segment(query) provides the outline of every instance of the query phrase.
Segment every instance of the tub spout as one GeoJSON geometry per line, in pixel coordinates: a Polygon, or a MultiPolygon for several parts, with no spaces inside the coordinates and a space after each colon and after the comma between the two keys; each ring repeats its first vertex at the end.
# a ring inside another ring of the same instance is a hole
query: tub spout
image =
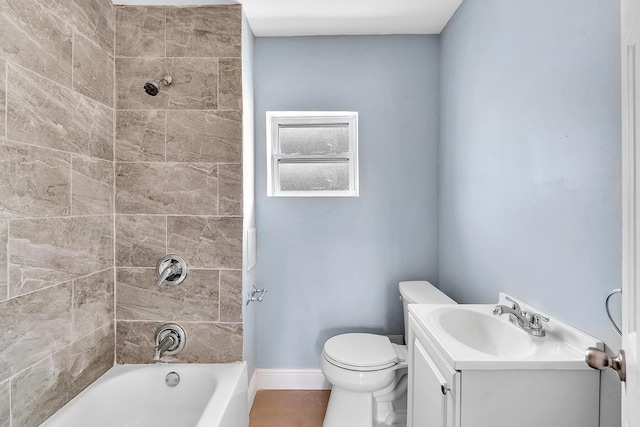
{"type": "Polygon", "coordinates": [[[155,346],[153,360],[158,362],[161,357],[163,353],[176,344],[176,340],[172,333],[166,335],[156,347],[155,346]]]}

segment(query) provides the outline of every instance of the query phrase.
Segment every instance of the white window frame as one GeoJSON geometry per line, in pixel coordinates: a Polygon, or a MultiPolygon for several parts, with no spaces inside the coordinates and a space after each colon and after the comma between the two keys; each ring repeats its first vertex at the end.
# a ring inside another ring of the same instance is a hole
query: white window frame
{"type": "Polygon", "coordinates": [[[267,196],[272,197],[359,197],[358,171],[358,113],[341,111],[266,111],[267,170],[267,196]],[[340,154],[313,155],[283,154],[280,151],[279,137],[278,133],[279,125],[303,125],[326,124],[337,124],[339,123],[347,123],[349,130],[349,152],[340,154]],[[291,162],[308,160],[327,161],[333,161],[343,159],[349,162],[349,190],[291,191],[280,190],[280,184],[278,162],[283,161],[291,162]]]}

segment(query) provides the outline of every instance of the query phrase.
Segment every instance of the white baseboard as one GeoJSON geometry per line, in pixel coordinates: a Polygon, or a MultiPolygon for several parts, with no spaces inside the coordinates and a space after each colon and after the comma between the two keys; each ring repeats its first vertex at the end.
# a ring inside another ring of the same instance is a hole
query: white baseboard
{"type": "Polygon", "coordinates": [[[257,370],[254,370],[251,376],[248,386],[248,405],[249,411],[252,407],[253,403],[255,399],[258,388],[258,377],[257,370]]]}
{"type": "MultiPolygon", "coordinates": [[[[330,385],[326,380],[320,369],[256,369],[252,377],[251,383],[256,379],[256,383],[255,390],[284,390],[288,389],[293,390],[330,390],[330,385]]],[[[249,390],[251,394],[251,384],[249,390]]]]}

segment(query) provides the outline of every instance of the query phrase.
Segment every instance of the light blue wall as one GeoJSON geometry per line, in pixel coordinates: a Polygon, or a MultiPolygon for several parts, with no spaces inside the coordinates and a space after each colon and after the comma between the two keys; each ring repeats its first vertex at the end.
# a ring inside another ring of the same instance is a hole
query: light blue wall
{"type": "MultiPolygon", "coordinates": [[[[607,291],[621,286],[621,141],[619,65],[619,2],[614,0],[466,0],[441,34],[441,75],[439,284],[443,290],[461,302],[495,302],[499,291],[506,291],[600,338],[617,352],[620,344],[605,315],[603,298],[607,291]]],[[[614,401],[620,385],[615,380],[605,392],[614,401]]],[[[619,425],[619,408],[609,406],[612,425],[619,425]]]]}
{"type": "Polygon", "coordinates": [[[256,38],[255,62],[257,227],[258,231],[258,286],[269,288],[265,300],[258,306],[258,366],[262,368],[318,368],[323,342],[330,336],[346,331],[366,331],[402,334],[402,311],[397,288],[400,280],[437,279],[437,232],[438,36],[355,36],[348,37],[256,38]],[[266,198],[265,112],[269,110],[343,110],[359,112],[359,142],[360,198],[266,198]]]}

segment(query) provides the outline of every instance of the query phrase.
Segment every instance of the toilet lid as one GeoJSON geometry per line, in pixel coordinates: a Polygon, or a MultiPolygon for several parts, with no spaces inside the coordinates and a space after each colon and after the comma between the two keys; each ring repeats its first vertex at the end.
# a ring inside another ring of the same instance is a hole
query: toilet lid
{"type": "Polygon", "coordinates": [[[395,365],[398,361],[398,357],[388,337],[379,335],[360,333],[351,333],[335,336],[327,340],[324,345],[324,353],[327,358],[339,366],[341,365],[356,370],[364,368],[368,370],[383,369],[395,365]]]}

